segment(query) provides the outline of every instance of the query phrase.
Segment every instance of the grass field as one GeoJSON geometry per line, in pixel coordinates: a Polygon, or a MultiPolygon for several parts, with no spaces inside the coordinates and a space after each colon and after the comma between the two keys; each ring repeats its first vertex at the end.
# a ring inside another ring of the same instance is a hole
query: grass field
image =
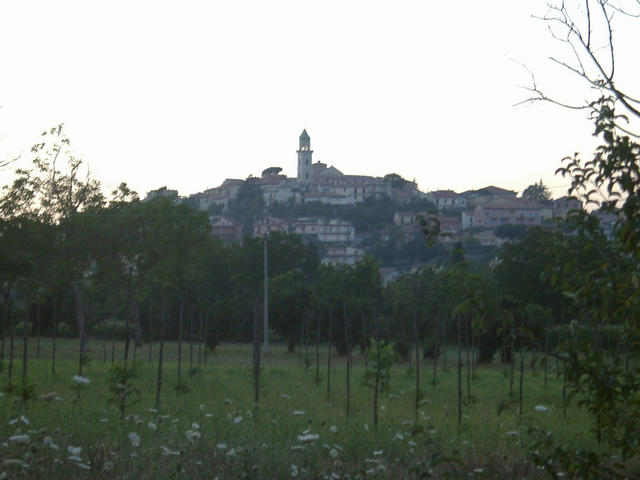
{"type": "MultiPolygon", "coordinates": [[[[134,381],[141,394],[123,418],[111,399],[106,373],[111,364],[111,345],[92,339],[90,359],[83,367],[83,374],[90,382],[77,388],[72,378],[78,371],[77,340],[60,340],[55,375],[51,371],[51,341],[42,339],[40,358],[28,357],[28,378],[35,383],[35,398],[24,403],[6,388],[8,361],[5,357],[1,379],[5,387],[0,402],[0,478],[219,478],[441,478],[445,473],[462,478],[546,478],[528,459],[526,448],[530,447],[529,426],[551,431],[563,442],[578,446],[594,446],[590,418],[573,404],[563,416],[561,379],[552,368],[545,387],[542,373],[525,370],[523,417],[518,416],[518,368],[514,385],[515,397],[509,397],[509,378],[502,366],[481,366],[471,384],[471,402],[466,391],[466,371],[463,375],[463,421],[457,425],[457,374],[454,351],[449,351],[447,372],[438,367],[438,384],[432,385],[432,361],[421,362],[422,401],[415,416],[415,370],[404,363],[391,368],[389,390],[380,394],[378,428],[373,426],[373,389],[364,385],[364,358],[356,352],[351,377],[351,411],[346,416],[345,358],[332,356],[331,395],[327,398],[327,346],[320,350],[320,382],[315,382],[315,364],[304,369],[297,354],[287,353],[284,347],[276,344],[262,362],[260,401],[257,409],[253,403],[252,351],[250,345],[222,344],[205,358],[195,345],[191,373],[189,344],[183,344],[182,376],[188,391],[177,391],[177,344],[167,344],[160,409],[155,410],[158,345],[154,345],[150,363],[147,347],[136,352],[139,377],[134,381]]],[[[22,342],[17,342],[12,376],[20,383],[22,368],[22,342]]],[[[123,343],[116,346],[115,359],[122,358],[123,343]]],[[[312,362],[315,358],[314,349],[308,349],[312,362]]],[[[35,352],[35,343],[31,341],[28,350],[35,352]]]]}

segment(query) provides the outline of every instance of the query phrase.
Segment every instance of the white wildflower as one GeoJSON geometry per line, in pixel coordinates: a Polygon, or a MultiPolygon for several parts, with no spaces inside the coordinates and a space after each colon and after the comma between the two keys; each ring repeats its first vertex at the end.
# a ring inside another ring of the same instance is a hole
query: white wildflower
{"type": "Polygon", "coordinates": [[[334,448],[333,448],[329,450],[329,453],[331,457],[336,458],[339,454],[338,450],[334,448]]]}
{"type": "Polygon", "coordinates": [[[382,450],[378,450],[373,452],[373,456],[380,456],[385,452],[382,450]]]}
{"type": "Polygon", "coordinates": [[[179,451],[175,451],[170,449],[165,446],[161,446],[160,448],[162,449],[162,455],[167,456],[175,456],[180,455],[180,452],[179,451]]]}
{"type": "Polygon", "coordinates": [[[141,440],[138,434],[134,432],[130,432],[129,434],[128,432],[128,438],[134,448],[140,446],[141,440]]]}
{"type": "Polygon", "coordinates": [[[217,444],[216,448],[220,450],[224,450],[227,449],[227,444],[225,443],[221,443],[217,444]]]}
{"type": "Polygon", "coordinates": [[[207,418],[212,418],[213,416],[213,414],[212,413],[208,413],[204,416],[207,418]]]}
{"type": "Polygon", "coordinates": [[[224,400],[224,404],[227,405],[231,404],[232,402],[232,400],[228,398],[225,398],[224,400]]]}
{"type": "Polygon", "coordinates": [[[410,447],[415,448],[417,446],[416,442],[415,442],[411,440],[408,442],[410,447]]]}
{"type": "Polygon", "coordinates": [[[198,423],[192,423],[192,429],[197,430],[201,427],[200,426],[198,423]]]}
{"type": "Polygon", "coordinates": [[[314,441],[318,439],[320,435],[316,434],[306,433],[307,434],[300,435],[297,437],[299,442],[305,443],[309,443],[314,441]]]}
{"type": "Polygon", "coordinates": [[[84,463],[79,462],[75,464],[81,468],[86,470],[90,470],[91,469],[90,466],[84,463]]]}
{"type": "Polygon", "coordinates": [[[43,439],[43,444],[44,446],[48,446],[52,449],[58,451],[59,451],[59,447],[54,443],[52,438],[49,436],[48,436],[43,439]]]}
{"type": "Polygon", "coordinates": [[[29,435],[25,434],[18,434],[11,436],[9,439],[10,442],[17,443],[22,443],[24,444],[29,443],[30,437],[29,439],[29,435]]]}
{"type": "Polygon", "coordinates": [[[81,385],[81,384],[85,385],[90,384],[90,380],[88,378],[80,376],[81,375],[75,375],[73,376],[73,380],[77,385],[81,385]]]}
{"type": "Polygon", "coordinates": [[[147,425],[149,429],[155,432],[157,429],[158,428],[156,424],[152,422],[149,422],[147,425]]]}
{"type": "Polygon", "coordinates": [[[280,397],[286,400],[290,400],[291,398],[291,396],[287,394],[280,394],[280,397]]]}
{"type": "Polygon", "coordinates": [[[29,420],[23,415],[20,416],[20,421],[22,421],[25,425],[29,425],[30,421],[29,423],[29,420]]]}
{"type": "Polygon", "coordinates": [[[108,423],[109,421],[109,419],[107,418],[102,418],[98,421],[101,423],[108,423]]]}
{"type": "Polygon", "coordinates": [[[78,456],[81,454],[82,448],[83,447],[80,447],[68,446],[67,450],[70,455],[74,456],[78,456]]]}
{"type": "Polygon", "coordinates": [[[231,448],[226,454],[227,456],[234,457],[236,454],[237,453],[235,448],[231,448]]]}
{"type": "Polygon", "coordinates": [[[205,407],[205,405],[204,404],[200,404],[199,407],[200,411],[204,411],[205,407]]]}
{"type": "Polygon", "coordinates": [[[185,435],[190,442],[193,443],[201,438],[201,434],[199,431],[195,430],[188,430],[185,434],[185,435]]]}
{"type": "Polygon", "coordinates": [[[72,455],[68,457],[68,459],[78,463],[80,463],[82,462],[82,458],[80,456],[76,455],[72,455]]]}
{"type": "Polygon", "coordinates": [[[404,436],[401,434],[399,433],[395,436],[398,440],[402,441],[404,440],[404,436]]]}
{"type": "Polygon", "coordinates": [[[484,469],[479,467],[473,470],[474,473],[483,473],[484,471],[484,469]]]}
{"type": "Polygon", "coordinates": [[[537,405],[534,407],[535,411],[544,413],[548,411],[548,407],[547,407],[543,405],[537,405]]]}
{"type": "Polygon", "coordinates": [[[365,431],[369,432],[367,431],[369,431],[369,427],[368,424],[364,424],[364,427],[365,431]]]}
{"type": "Polygon", "coordinates": [[[329,428],[329,431],[334,434],[337,434],[338,430],[338,429],[335,425],[331,425],[329,428]]]}
{"type": "Polygon", "coordinates": [[[297,466],[294,464],[292,464],[291,467],[291,477],[296,478],[294,477],[298,477],[299,473],[297,466]]]}
{"type": "Polygon", "coordinates": [[[294,412],[293,410],[293,415],[298,415],[296,416],[303,415],[306,413],[304,411],[300,410],[295,410],[294,412]]]}
{"type": "Polygon", "coordinates": [[[233,421],[234,424],[238,424],[242,422],[243,421],[243,417],[241,416],[237,416],[239,417],[236,417],[233,421]]]}

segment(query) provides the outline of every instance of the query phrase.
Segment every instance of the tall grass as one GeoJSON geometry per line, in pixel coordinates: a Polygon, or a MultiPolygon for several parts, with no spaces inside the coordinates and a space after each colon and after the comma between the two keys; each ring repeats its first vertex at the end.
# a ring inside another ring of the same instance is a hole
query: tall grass
{"type": "MultiPolygon", "coordinates": [[[[480,478],[511,478],[520,474],[541,479],[526,457],[528,424],[551,430],[563,440],[587,446],[593,444],[587,413],[571,405],[564,419],[562,413],[562,381],[550,374],[544,387],[544,375],[526,374],[523,385],[523,417],[519,420],[517,399],[509,397],[509,379],[501,366],[478,367],[472,397],[462,405],[462,425],[457,425],[457,381],[454,367],[439,373],[436,386],[430,384],[430,369],[423,369],[423,395],[415,418],[415,371],[400,363],[391,369],[389,390],[380,394],[377,431],[373,431],[373,390],[364,385],[364,357],[354,352],[352,360],[349,419],[346,410],[346,363],[344,357],[332,357],[331,401],[327,401],[325,383],[315,381],[315,369],[304,369],[284,346],[272,345],[271,354],[262,358],[260,404],[254,405],[251,345],[223,344],[199,365],[181,375],[189,390],[173,388],[178,380],[178,344],[165,344],[164,386],[159,410],[154,410],[158,347],[154,349],[151,361],[137,361],[140,375],[136,383],[142,395],[121,420],[117,407],[108,401],[107,369],[111,364],[111,345],[94,339],[82,373],[91,383],[79,386],[79,396],[72,377],[77,371],[77,340],[58,341],[56,374],[50,373],[51,342],[42,339],[40,357],[35,359],[35,340],[29,346],[28,378],[35,384],[35,399],[22,402],[17,394],[6,391],[0,401],[0,456],[0,474],[10,478],[172,478],[185,475],[198,478],[418,478],[435,453],[451,460],[433,469],[434,478],[453,468],[480,478]],[[81,447],[81,454],[73,455],[68,447],[81,447]],[[538,412],[535,405],[545,405],[547,412],[538,412]],[[452,459],[457,456],[462,460],[460,466],[452,459]],[[141,445],[133,445],[136,435],[141,445]]],[[[320,348],[320,375],[326,380],[327,346],[320,348]]],[[[124,342],[116,347],[116,359],[123,359],[124,342]]]]}

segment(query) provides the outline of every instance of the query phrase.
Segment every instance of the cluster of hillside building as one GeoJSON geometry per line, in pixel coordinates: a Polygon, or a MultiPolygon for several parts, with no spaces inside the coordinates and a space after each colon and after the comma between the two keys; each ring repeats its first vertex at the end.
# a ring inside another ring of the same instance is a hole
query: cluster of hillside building
{"type": "MultiPolygon", "coordinates": [[[[492,186],[460,193],[449,190],[422,192],[418,190],[416,183],[397,179],[345,174],[333,166],[320,162],[313,163],[309,136],[305,129],[300,136],[297,154],[297,176],[293,178],[280,174],[282,169],[273,167],[263,171],[261,177],[252,179],[253,183],[259,187],[266,207],[277,204],[318,202],[326,205],[341,206],[356,205],[370,198],[378,199],[390,198],[398,208],[389,227],[398,229],[404,242],[422,234],[417,216],[429,216],[428,212],[402,209],[416,199],[428,199],[438,210],[443,242],[457,242],[467,235],[477,239],[483,245],[499,246],[505,241],[494,233],[495,228],[506,224],[531,226],[549,224],[552,218],[566,215],[569,210],[582,208],[578,201],[565,197],[543,204],[517,197],[517,192],[492,186]]],[[[323,262],[335,264],[355,264],[366,252],[356,247],[357,233],[352,223],[340,218],[303,217],[292,219],[284,219],[266,215],[254,218],[252,232],[243,232],[243,225],[227,213],[231,201],[236,198],[244,181],[240,179],[226,179],[221,185],[190,196],[189,201],[203,211],[218,211],[222,213],[210,216],[213,234],[228,242],[241,241],[244,234],[263,236],[271,232],[295,233],[322,244],[326,252],[323,262]]],[[[177,195],[176,191],[163,189],[148,193],[148,198],[158,195],[177,195]]]]}

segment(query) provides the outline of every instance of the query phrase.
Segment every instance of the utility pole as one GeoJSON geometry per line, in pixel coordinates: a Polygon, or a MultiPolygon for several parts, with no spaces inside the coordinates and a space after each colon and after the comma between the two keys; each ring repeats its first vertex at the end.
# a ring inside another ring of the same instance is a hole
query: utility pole
{"type": "Polygon", "coordinates": [[[264,237],[264,299],[263,303],[264,331],[264,354],[267,355],[269,354],[269,336],[268,305],[268,258],[267,249],[268,231],[264,237]]]}

